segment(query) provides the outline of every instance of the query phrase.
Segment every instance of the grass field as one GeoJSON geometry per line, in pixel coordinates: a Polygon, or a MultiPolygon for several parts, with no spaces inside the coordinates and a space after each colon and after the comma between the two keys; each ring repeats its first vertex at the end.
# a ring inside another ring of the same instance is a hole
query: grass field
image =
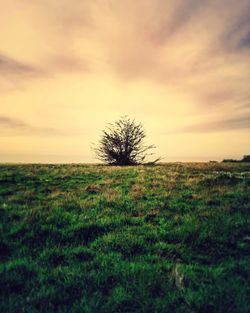
{"type": "Polygon", "coordinates": [[[76,313],[157,312],[246,313],[250,313],[250,163],[204,164],[173,164],[153,166],[117,167],[86,165],[0,165],[0,202],[1,230],[0,247],[1,256],[0,279],[0,312],[45,312],[76,313]]]}

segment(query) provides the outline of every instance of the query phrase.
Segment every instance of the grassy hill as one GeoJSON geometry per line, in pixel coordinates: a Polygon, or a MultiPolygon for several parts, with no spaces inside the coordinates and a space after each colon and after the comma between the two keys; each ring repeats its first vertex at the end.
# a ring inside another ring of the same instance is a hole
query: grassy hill
{"type": "Polygon", "coordinates": [[[168,164],[156,166],[116,167],[81,165],[0,165],[0,212],[1,222],[0,255],[1,259],[0,274],[0,312],[13,312],[107,313],[128,312],[154,313],[179,312],[223,313],[228,312],[250,313],[250,220],[250,165],[246,163],[204,164],[168,164]]]}

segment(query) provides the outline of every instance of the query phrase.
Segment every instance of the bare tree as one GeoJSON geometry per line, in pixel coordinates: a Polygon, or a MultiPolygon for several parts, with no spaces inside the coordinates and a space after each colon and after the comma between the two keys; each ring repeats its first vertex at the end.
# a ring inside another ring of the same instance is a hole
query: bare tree
{"type": "MultiPolygon", "coordinates": [[[[153,145],[148,146],[144,144],[145,132],[141,123],[137,123],[136,121],[124,116],[112,124],[108,124],[107,130],[104,130],[100,141],[98,146],[94,148],[97,158],[102,161],[108,164],[113,165],[133,165],[140,164],[144,162],[147,156],[152,155],[152,153],[148,153],[149,150],[156,147],[153,145]]],[[[154,161],[155,163],[158,159],[154,161]]]]}

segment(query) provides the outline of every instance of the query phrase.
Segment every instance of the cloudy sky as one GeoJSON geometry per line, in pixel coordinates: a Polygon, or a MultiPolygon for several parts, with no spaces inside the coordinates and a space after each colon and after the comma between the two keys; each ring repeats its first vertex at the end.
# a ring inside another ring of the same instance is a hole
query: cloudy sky
{"type": "Polygon", "coordinates": [[[156,154],[164,157],[166,161],[196,161],[227,158],[239,158],[244,154],[250,154],[250,0],[87,0],[0,0],[0,162],[95,162],[94,155],[90,148],[91,143],[98,141],[102,130],[108,122],[112,122],[123,115],[127,115],[143,123],[147,133],[147,142],[157,145],[156,154]]]}

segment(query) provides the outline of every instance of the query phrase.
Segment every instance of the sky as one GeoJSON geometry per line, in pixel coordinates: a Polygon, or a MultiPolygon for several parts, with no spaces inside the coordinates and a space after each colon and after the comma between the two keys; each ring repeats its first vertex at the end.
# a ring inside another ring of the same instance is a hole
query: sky
{"type": "Polygon", "coordinates": [[[99,141],[102,131],[107,125],[125,115],[135,119],[143,124],[147,135],[145,143],[156,145],[155,156],[161,156],[163,161],[197,161],[220,160],[227,158],[239,158],[250,153],[250,1],[246,0],[90,0],[0,0],[0,162],[41,162],[45,163],[98,162],[90,146],[99,141]]]}

